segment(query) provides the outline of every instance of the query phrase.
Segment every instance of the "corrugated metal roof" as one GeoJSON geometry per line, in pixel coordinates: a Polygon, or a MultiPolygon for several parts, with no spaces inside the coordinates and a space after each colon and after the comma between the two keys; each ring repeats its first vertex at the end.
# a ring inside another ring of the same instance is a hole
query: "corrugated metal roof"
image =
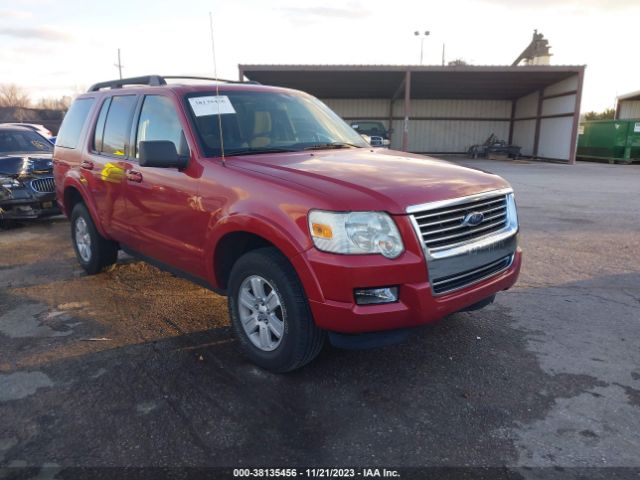
{"type": "Polygon", "coordinates": [[[622,95],[618,96],[617,99],[618,101],[625,100],[640,100],[640,90],[632,92],[622,95]]]}
{"type": "Polygon", "coordinates": [[[274,69],[287,70],[299,69],[316,70],[326,69],[333,70],[384,70],[393,71],[400,70],[405,71],[409,69],[413,71],[418,70],[480,70],[484,69],[503,70],[525,69],[530,70],[549,70],[568,69],[578,71],[587,66],[570,64],[560,65],[521,65],[517,66],[505,65],[459,65],[451,66],[429,65],[399,64],[239,64],[239,69],[264,70],[270,70],[274,69]]]}
{"type": "Polygon", "coordinates": [[[585,66],[459,66],[379,65],[244,65],[240,64],[239,69],[241,75],[264,84],[276,85],[303,90],[322,98],[388,98],[401,95],[406,72],[411,71],[411,97],[415,99],[441,98],[454,99],[515,99],[579,73],[584,70],[585,66]]]}

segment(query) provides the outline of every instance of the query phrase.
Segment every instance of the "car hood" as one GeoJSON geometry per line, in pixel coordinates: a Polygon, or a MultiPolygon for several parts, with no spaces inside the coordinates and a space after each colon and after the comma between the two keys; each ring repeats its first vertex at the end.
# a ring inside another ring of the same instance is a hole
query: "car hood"
{"type": "Polygon", "coordinates": [[[51,174],[53,170],[52,158],[51,154],[12,154],[8,155],[0,155],[0,175],[14,177],[35,175],[44,174],[51,174]]]}
{"type": "Polygon", "coordinates": [[[320,192],[325,203],[335,210],[381,210],[396,214],[403,214],[408,206],[465,196],[508,187],[508,183],[499,176],[474,169],[460,166],[439,159],[385,149],[364,149],[347,149],[237,157],[228,160],[228,164],[280,178],[289,184],[294,183],[308,189],[320,192]]]}

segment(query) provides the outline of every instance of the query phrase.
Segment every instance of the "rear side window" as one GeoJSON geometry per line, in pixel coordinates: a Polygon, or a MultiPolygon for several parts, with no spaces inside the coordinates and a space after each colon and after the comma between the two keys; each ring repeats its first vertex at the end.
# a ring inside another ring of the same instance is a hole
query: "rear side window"
{"type": "Polygon", "coordinates": [[[65,116],[58,134],[56,141],[56,146],[73,149],[77,147],[82,129],[94,102],[94,98],[82,98],[76,99],[65,116]]]}
{"type": "Polygon", "coordinates": [[[104,102],[101,108],[96,125],[94,133],[93,148],[95,151],[100,152],[103,150],[103,142],[104,128],[107,114],[111,102],[111,98],[107,98],[104,102]]]}
{"type": "MultiPolygon", "coordinates": [[[[96,137],[95,142],[96,149],[101,153],[121,157],[127,156],[128,152],[128,142],[129,138],[132,114],[136,104],[137,98],[134,94],[125,96],[113,96],[109,105],[105,102],[103,109],[107,108],[106,118],[103,131],[102,139],[96,137]]],[[[104,116],[102,110],[100,116],[104,116]]],[[[97,127],[101,126],[99,121],[97,127]]],[[[95,130],[99,134],[98,128],[95,130]]]]}

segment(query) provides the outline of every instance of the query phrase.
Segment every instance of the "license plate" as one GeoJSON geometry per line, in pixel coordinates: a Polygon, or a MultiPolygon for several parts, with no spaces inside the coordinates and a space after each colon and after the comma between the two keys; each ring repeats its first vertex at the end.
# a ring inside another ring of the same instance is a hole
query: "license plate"
{"type": "Polygon", "coordinates": [[[42,204],[42,208],[45,209],[49,209],[53,207],[53,202],[49,201],[47,202],[43,202],[42,204]]]}

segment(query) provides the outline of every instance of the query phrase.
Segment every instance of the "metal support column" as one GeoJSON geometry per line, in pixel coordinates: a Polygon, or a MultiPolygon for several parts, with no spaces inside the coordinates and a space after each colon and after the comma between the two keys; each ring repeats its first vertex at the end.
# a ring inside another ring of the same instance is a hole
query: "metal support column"
{"type": "Polygon", "coordinates": [[[403,79],[391,98],[389,104],[389,125],[388,123],[389,138],[390,142],[392,141],[393,131],[393,123],[394,113],[393,106],[394,108],[394,103],[400,96],[404,88],[405,88],[406,78],[403,79]]]}
{"type": "Polygon", "coordinates": [[[577,146],[577,139],[580,115],[580,110],[585,70],[583,66],[581,70],[578,74],[578,83],[576,91],[575,103],[573,119],[573,124],[571,138],[569,164],[573,166],[576,162],[577,146]]]}
{"type": "Polygon", "coordinates": [[[542,110],[544,98],[544,90],[538,90],[538,101],[536,119],[534,139],[533,152],[533,158],[536,158],[538,155],[541,124],[542,118],[542,110]]]}
{"type": "Polygon", "coordinates": [[[513,138],[514,130],[515,116],[516,110],[517,100],[512,100],[511,109],[510,121],[509,128],[509,132],[508,141],[509,145],[513,145],[513,138]]]}
{"type": "Polygon", "coordinates": [[[388,129],[387,127],[389,142],[391,143],[393,136],[393,108],[395,99],[391,98],[389,102],[389,110],[388,125],[388,129]]]}
{"type": "Polygon", "coordinates": [[[409,120],[411,113],[411,71],[407,69],[405,77],[405,88],[404,111],[403,133],[402,142],[402,151],[408,151],[409,143],[409,120]]]}

